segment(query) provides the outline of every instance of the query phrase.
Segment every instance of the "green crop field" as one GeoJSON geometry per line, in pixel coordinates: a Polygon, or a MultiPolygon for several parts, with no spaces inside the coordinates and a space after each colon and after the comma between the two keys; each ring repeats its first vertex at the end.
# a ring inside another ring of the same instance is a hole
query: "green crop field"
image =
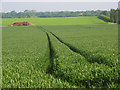
{"type": "Polygon", "coordinates": [[[107,23],[99,19],[95,16],[90,16],[92,17],[71,17],[57,18],[15,18],[11,19],[13,18],[9,19],[2,19],[2,25],[5,26],[11,24],[13,24],[15,22],[20,22],[27,21],[33,23],[35,25],[82,25],[80,24],[84,25],[89,24],[87,25],[98,24],[103,24],[107,23]]]}
{"type": "Polygon", "coordinates": [[[3,30],[3,57],[2,64],[3,68],[2,87],[4,88],[8,87],[7,88],[13,87],[16,88],[24,88],[43,87],[41,88],[48,87],[74,87],[76,86],[72,86],[67,82],[63,82],[62,80],[54,78],[52,75],[48,74],[46,74],[46,68],[48,68],[49,62],[49,53],[48,42],[46,34],[36,27],[4,27],[3,30]],[[62,82],[62,86],[61,84],[62,82]]]}
{"type": "MultiPolygon", "coordinates": [[[[3,27],[2,32],[2,36],[3,40],[2,43],[3,47],[2,56],[2,87],[5,88],[62,88],[91,88],[100,87],[113,88],[120,87],[120,78],[118,64],[118,34],[117,25],[108,24],[101,20],[97,19],[97,17],[71,17],[67,18],[50,18],[30,19],[26,19],[32,21],[29,21],[37,26],[29,26],[3,27]]],[[[3,19],[3,25],[10,24],[14,22],[22,21],[24,19],[3,19]]]]}

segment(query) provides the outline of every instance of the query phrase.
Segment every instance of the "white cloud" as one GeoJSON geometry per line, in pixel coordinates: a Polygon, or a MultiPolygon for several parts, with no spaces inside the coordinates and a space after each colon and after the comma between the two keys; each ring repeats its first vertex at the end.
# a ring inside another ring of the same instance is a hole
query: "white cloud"
{"type": "Polygon", "coordinates": [[[2,0],[2,2],[118,2],[120,0],[2,0]]]}

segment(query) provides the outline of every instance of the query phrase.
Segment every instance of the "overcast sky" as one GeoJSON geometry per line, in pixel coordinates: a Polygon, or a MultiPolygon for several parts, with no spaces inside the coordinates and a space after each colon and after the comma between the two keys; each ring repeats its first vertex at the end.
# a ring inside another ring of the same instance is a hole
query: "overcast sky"
{"type": "Polygon", "coordinates": [[[118,2],[120,0],[0,0],[3,2],[118,2]]]}
{"type": "Polygon", "coordinates": [[[61,1],[57,0],[2,0],[2,12],[9,12],[15,10],[17,12],[23,12],[25,10],[36,10],[38,12],[53,11],[78,11],[93,10],[109,10],[113,8],[114,9],[118,8],[118,1],[120,0],[95,0],[97,1],[93,0],[59,0],[61,1]]]}

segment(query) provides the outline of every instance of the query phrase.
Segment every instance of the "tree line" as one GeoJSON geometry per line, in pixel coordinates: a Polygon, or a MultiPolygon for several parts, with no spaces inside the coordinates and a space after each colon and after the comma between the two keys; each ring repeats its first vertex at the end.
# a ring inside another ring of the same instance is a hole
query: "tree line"
{"type": "Polygon", "coordinates": [[[107,22],[120,23],[120,9],[112,9],[109,11],[94,10],[96,11],[92,10],[93,11],[67,11],[53,12],[37,12],[34,10],[26,10],[23,12],[19,12],[13,11],[5,13],[4,12],[0,13],[0,17],[5,18],[40,18],[55,17],[71,17],[86,16],[98,16],[98,18],[103,20],[107,22]]]}
{"type": "Polygon", "coordinates": [[[32,18],[39,17],[37,18],[46,17],[71,17],[86,16],[99,16],[102,11],[101,10],[97,10],[93,11],[94,10],[90,11],[66,11],[52,12],[37,12],[34,10],[26,10],[23,12],[18,12],[14,11],[8,12],[6,13],[2,12],[2,18],[32,18]]]}
{"type": "Polygon", "coordinates": [[[110,12],[106,11],[104,11],[97,17],[107,22],[120,23],[120,9],[111,9],[110,12]]]}

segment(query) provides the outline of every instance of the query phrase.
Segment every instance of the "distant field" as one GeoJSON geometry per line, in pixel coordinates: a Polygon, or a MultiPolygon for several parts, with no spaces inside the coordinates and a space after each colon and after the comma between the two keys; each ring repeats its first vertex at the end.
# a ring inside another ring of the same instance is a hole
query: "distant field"
{"type": "Polygon", "coordinates": [[[16,18],[6,19],[2,19],[2,24],[3,26],[7,25],[12,24],[15,22],[20,22],[27,21],[33,23],[35,25],[85,25],[100,24],[105,24],[107,23],[99,19],[95,16],[90,16],[92,17],[85,16],[87,17],[68,17],[54,18],[16,18]]]}

